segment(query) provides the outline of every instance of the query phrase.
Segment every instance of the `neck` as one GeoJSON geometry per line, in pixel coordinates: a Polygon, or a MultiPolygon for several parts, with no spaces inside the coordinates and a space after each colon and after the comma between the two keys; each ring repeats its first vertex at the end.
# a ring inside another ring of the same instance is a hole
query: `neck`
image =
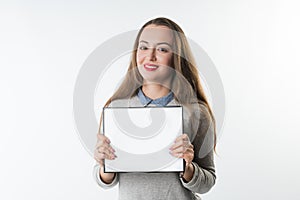
{"type": "Polygon", "coordinates": [[[148,97],[152,99],[155,99],[160,98],[167,95],[170,91],[170,89],[162,85],[158,84],[145,84],[142,86],[142,90],[144,94],[148,97]]]}

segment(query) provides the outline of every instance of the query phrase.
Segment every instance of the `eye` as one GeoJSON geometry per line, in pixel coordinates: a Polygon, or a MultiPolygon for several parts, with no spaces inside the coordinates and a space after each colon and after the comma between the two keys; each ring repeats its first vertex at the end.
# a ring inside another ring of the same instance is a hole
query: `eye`
{"type": "Polygon", "coordinates": [[[149,49],[145,46],[140,46],[139,49],[142,50],[146,50],[149,49]]]}
{"type": "Polygon", "coordinates": [[[169,52],[169,50],[168,49],[163,47],[159,47],[158,50],[159,51],[165,53],[169,52]]]}

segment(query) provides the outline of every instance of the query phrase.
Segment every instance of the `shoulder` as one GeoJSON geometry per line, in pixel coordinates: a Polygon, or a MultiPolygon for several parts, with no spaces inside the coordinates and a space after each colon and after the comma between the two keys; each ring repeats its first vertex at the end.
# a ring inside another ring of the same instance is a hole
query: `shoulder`
{"type": "Polygon", "coordinates": [[[200,120],[202,117],[202,120],[208,120],[210,121],[212,117],[210,112],[209,109],[208,105],[207,105],[203,103],[199,103],[199,110],[200,120]]]}
{"type": "Polygon", "coordinates": [[[186,105],[183,105],[184,112],[186,116],[195,120],[199,120],[201,121],[206,120],[210,120],[211,118],[211,114],[210,114],[208,105],[202,102],[199,102],[190,104],[186,105]]]}
{"type": "Polygon", "coordinates": [[[212,118],[210,114],[209,109],[207,105],[201,102],[196,102],[198,103],[193,103],[186,105],[182,105],[183,107],[183,114],[184,130],[189,136],[192,142],[194,140],[196,136],[200,137],[204,135],[206,135],[205,134],[212,123],[212,118]]]}

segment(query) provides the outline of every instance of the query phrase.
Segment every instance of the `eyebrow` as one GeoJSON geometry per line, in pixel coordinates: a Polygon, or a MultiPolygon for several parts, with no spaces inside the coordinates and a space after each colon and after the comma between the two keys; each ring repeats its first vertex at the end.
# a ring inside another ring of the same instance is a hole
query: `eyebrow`
{"type": "MultiPolygon", "coordinates": [[[[159,42],[161,43],[157,43],[157,45],[165,44],[171,47],[172,49],[172,45],[166,42],[159,42]]],[[[143,43],[141,42],[148,44],[150,43],[144,40],[141,40],[140,43],[143,43]]]]}

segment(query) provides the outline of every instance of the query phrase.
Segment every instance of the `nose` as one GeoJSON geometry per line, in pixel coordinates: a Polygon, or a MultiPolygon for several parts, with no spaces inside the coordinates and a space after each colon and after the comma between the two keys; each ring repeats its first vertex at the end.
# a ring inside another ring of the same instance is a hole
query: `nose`
{"type": "Polygon", "coordinates": [[[150,61],[156,61],[156,48],[151,48],[149,52],[149,55],[150,61]]]}

